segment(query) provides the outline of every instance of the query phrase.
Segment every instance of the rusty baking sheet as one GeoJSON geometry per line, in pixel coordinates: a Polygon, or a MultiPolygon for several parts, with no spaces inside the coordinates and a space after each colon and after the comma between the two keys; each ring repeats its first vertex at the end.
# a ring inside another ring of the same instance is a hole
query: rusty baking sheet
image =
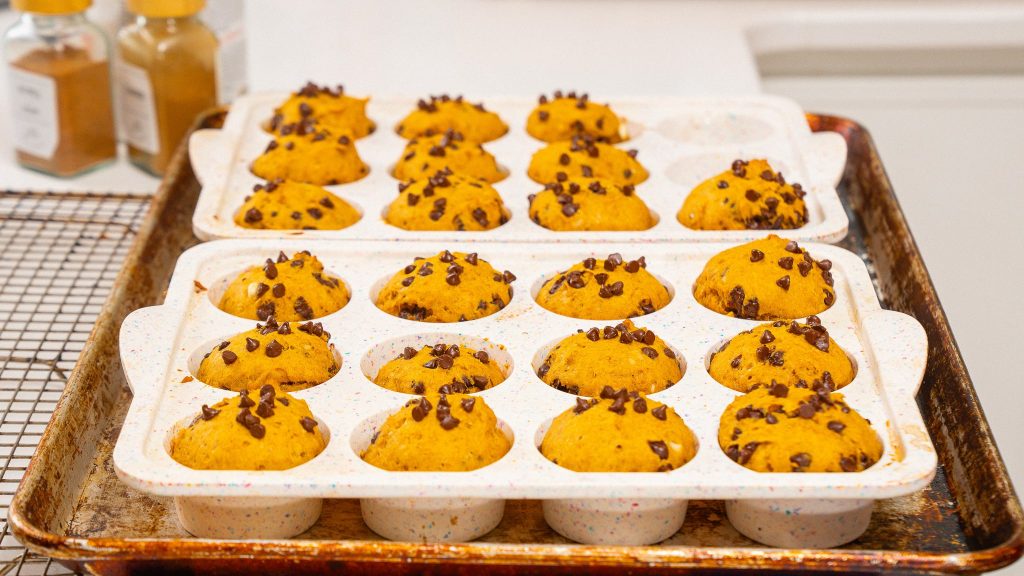
{"type": "MultiPolygon", "coordinates": [[[[586,569],[588,573],[675,571],[707,572],[726,569],[820,572],[838,570],[854,573],[975,573],[1005,566],[1024,553],[1024,518],[933,287],[868,133],[856,123],[840,118],[809,115],[813,130],[838,130],[848,141],[850,153],[840,195],[850,214],[851,231],[841,245],[863,256],[872,271],[880,297],[887,307],[914,315],[926,328],[930,342],[929,362],[918,398],[942,466],[930,487],[913,495],[879,503],[866,535],[846,547],[828,550],[786,550],[761,548],[729,527],[720,502],[692,502],[684,531],[661,545],[644,547],[574,545],[547,528],[536,501],[512,502],[500,527],[479,541],[466,544],[433,544],[390,542],[379,539],[362,524],[356,500],[328,501],[321,521],[300,537],[285,541],[218,541],[191,538],[178,527],[169,501],[130,490],[115,478],[110,455],[128,404],[129,393],[119,365],[116,338],[120,321],[130,310],[159,302],[178,254],[196,241],[189,225],[199,188],[182,149],[160,190],[129,257],[10,507],[11,530],[29,547],[75,569],[105,574],[122,574],[136,571],[301,572],[309,574],[344,571],[394,574],[436,572],[479,573],[482,564],[496,572],[567,573],[586,569]]],[[[215,126],[223,115],[206,116],[203,126],[215,126]]]]}

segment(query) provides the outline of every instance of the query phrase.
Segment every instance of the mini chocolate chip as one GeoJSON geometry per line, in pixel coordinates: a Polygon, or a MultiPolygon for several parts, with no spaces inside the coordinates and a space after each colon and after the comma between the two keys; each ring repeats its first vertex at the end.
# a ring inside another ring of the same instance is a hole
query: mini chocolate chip
{"type": "Polygon", "coordinates": [[[239,357],[233,352],[229,350],[225,350],[227,351],[222,352],[222,358],[225,365],[230,365],[234,363],[239,357]]]}
{"type": "Polygon", "coordinates": [[[776,285],[785,290],[789,290],[791,282],[789,275],[785,275],[776,281],[776,285]]]}
{"type": "Polygon", "coordinates": [[[204,404],[201,408],[203,420],[211,420],[220,413],[220,409],[211,409],[208,405],[204,404]]]}
{"type": "Polygon", "coordinates": [[[633,403],[633,408],[636,413],[642,414],[647,412],[648,408],[647,402],[642,396],[638,396],[633,403]]]}
{"type": "Polygon", "coordinates": [[[761,194],[752,189],[748,189],[745,193],[745,198],[751,202],[755,202],[761,198],[761,194]]]}
{"type": "Polygon", "coordinates": [[[265,428],[261,423],[256,422],[248,426],[248,430],[254,438],[261,439],[265,436],[266,432],[265,428]]]}
{"type": "Polygon", "coordinates": [[[461,283],[461,279],[459,275],[454,273],[446,275],[446,281],[449,285],[453,286],[457,286],[461,283]]]}
{"type": "Polygon", "coordinates": [[[672,359],[676,359],[676,353],[671,349],[667,347],[665,347],[664,349],[663,347],[663,352],[668,358],[672,359]]]}
{"type": "Polygon", "coordinates": [[[806,277],[810,272],[814,266],[809,262],[805,261],[801,261],[797,266],[798,269],[802,277],[806,277]]]}
{"type": "Polygon", "coordinates": [[[799,468],[805,468],[810,465],[812,460],[810,454],[802,452],[792,455],[789,460],[799,468]]]}
{"type": "Polygon", "coordinates": [[[304,430],[310,433],[313,433],[318,424],[316,420],[307,416],[303,416],[299,421],[300,424],[304,430]]]}
{"type": "Polygon", "coordinates": [[[656,359],[659,355],[657,351],[650,347],[644,346],[646,347],[641,348],[641,352],[645,355],[652,359],[656,359]]]}
{"type": "Polygon", "coordinates": [[[256,310],[257,318],[264,321],[272,317],[276,311],[276,307],[275,302],[269,301],[258,306],[256,310]]]}
{"type": "Polygon", "coordinates": [[[756,249],[751,249],[750,262],[758,262],[764,259],[765,255],[763,251],[756,249]]]}
{"type": "Polygon", "coordinates": [[[256,350],[260,345],[259,341],[254,339],[250,337],[246,337],[246,349],[248,352],[252,352],[256,350]]]}
{"type": "Polygon", "coordinates": [[[782,268],[786,270],[791,270],[793,266],[794,262],[793,258],[788,256],[778,259],[778,265],[782,268]]]}
{"type": "Polygon", "coordinates": [[[785,398],[788,396],[789,388],[784,384],[773,381],[769,393],[772,396],[780,398],[785,398]]]}
{"type": "Polygon", "coordinates": [[[272,289],[272,293],[274,297],[280,298],[284,296],[286,291],[284,284],[279,283],[274,285],[272,289]]]}
{"type": "Polygon", "coordinates": [[[471,397],[462,399],[460,404],[463,410],[468,413],[472,412],[477,398],[471,397]]]}
{"type": "Polygon", "coordinates": [[[254,207],[246,211],[244,218],[245,223],[255,223],[261,221],[263,217],[262,213],[258,209],[254,207]]]}
{"type": "Polygon", "coordinates": [[[741,364],[742,359],[742,355],[738,355],[730,361],[730,366],[734,369],[738,369],[741,364]]]}
{"type": "Polygon", "coordinates": [[[768,344],[772,342],[776,339],[774,335],[768,330],[765,330],[762,335],[760,339],[760,344],[768,344]]]}
{"type": "Polygon", "coordinates": [[[846,425],[841,422],[833,420],[828,422],[827,427],[830,430],[837,433],[841,433],[845,429],[846,425]]]}
{"type": "Polygon", "coordinates": [[[267,278],[272,280],[277,278],[278,272],[276,266],[274,262],[268,258],[264,267],[263,268],[264,273],[267,278]]]}
{"type": "Polygon", "coordinates": [[[665,404],[651,410],[651,414],[656,418],[663,421],[667,420],[667,407],[665,404]]]}
{"type": "Polygon", "coordinates": [[[502,273],[502,279],[506,284],[510,284],[518,278],[514,274],[507,270],[502,273]]]}
{"type": "Polygon", "coordinates": [[[720,189],[725,189],[729,187],[729,185],[727,181],[723,180],[719,180],[717,183],[717,187],[720,189]]]}
{"type": "Polygon", "coordinates": [[[799,254],[802,252],[798,245],[796,241],[790,241],[785,245],[785,250],[788,252],[799,254]]]}
{"type": "Polygon", "coordinates": [[[275,340],[273,340],[265,346],[265,354],[269,357],[274,358],[280,356],[283,351],[283,346],[275,340]]]}
{"type": "Polygon", "coordinates": [[[668,453],[668,448],[665,442],[660,440],[655,441],[648,441],[648,444],[651,450],[661,459],[668,459],[669,451],[668,453]]]}
{"type": "Polygon", "coordinates": [[[303,319],[309,320],[313,318],[314,314],[312,309],[304,298],[300,296],[296,300],[293,307],[295,312],[299,314],[303,319]]]}
{"type": "Polygon", "coordinates": [[[812,419],[816,411],[813,405],[806,403],[802,402],[799,406],[798,411],[798,417],[805,419],[812,419]]]}
{"type": "Polygon", "coordinates": [[[857,466],[856,459],[852,457],[845,456],[840,458],[840,465],[841,469],[845,472],[853,472],[857,470],[857,466]]]}
{"type": "Polygon", "coordinates": [[[485,364],[489,364],[489,354],[485,351],[478,351],[473,354],[473,357],[480,361],[481,363],[485,364]]]}

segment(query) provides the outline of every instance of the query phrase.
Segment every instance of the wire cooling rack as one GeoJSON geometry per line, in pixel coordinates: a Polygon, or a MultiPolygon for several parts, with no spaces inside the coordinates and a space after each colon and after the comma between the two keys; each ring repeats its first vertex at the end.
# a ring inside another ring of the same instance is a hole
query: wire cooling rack
{"type": "Polygon", "coordinates": [[[45,427],[119,271],[151,199],[150,195],[10,192],[0,192],[0,310],[0,575],[46,575],[71,574],[66,568],[48,558],[28,552],[7,529],[8,506],[45,427]]]}

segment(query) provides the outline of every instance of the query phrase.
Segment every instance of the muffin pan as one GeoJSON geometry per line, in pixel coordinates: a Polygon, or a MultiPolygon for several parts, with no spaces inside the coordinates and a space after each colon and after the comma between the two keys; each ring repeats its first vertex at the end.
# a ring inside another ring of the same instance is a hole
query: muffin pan
{"type": "Polygon", "coordinates": [[[487,109],[498,112],[511,128],[506,135],[484,146],[510,174],[495,185],[510,213],[510,220],[498,228],[484,232],[406,231],[383,222],[383,213],[398,194],[398,182],[390,174],[406,143],[392,129],[416,104],[413,98],[373,98],[367,112],[377,124],[377,131],[355,143],[371,174],[355,183],[326,187],[361,210],[362,219],[348,228],[335,231],[252,230],[235,225],[233,217],[259,180],[248,168],[273,138],[261,128],[287,94],[254,94],[235,101],[223,130],[201,130],[192,135],[189,146],[191,162],[203,188],[193,219],[193,229],[200,239],[293,237],[372,240],[414,239],[467,241],[603,242],[744,241],[762,237],[763,231],[694,231],[677,222],[676,215],[692,188],[705,179],[728,169],[735,158],[766,157],[789,181],[801,183],[807,192],[808,224],[799,229],[779,231],[781,237],[832,243],[845,236],[849,222],[835,190],[846,159],[846,143],[838,133],[811,133],[801,109],[790,100],[767,96],[728,99],[612,98],[612,109],[625,119],[629,139],[617,147],[638,150],[638,160],[650,171],[650,178],[637,186],[637,193],[655,214],[656,224],[646,231],[612,232],[554,232],[530,221],[528,196],[544,188],[527,177],[526,170],[533,153],[547,144],[527,135],[524,122],[537,101],[531,98],[481,98],[487,109]]]}
{"type": "Polygon", "coordinates": [[[707,358],[723,341],[759,322],[726,317],[704,308],[692,297],[692,285],[708,259],[728,244],[604,244],[592,246],[465,243],[331,243],[284,239],[276,241],[225,240],[192,247],[179,259],[163,305],[136,310],[125,319],[120,334],[122,363],[134,396],[114,452],[115,470],[125,483],[147,493],[174,497],[180,520],[195,535],[240,538],[273,538],[297,535],[316,520],[322,498],[361,498],[364,519],[373,530],[390,539],[425,541],[468,540],[480,536],[500,522],[505,499],[541,499],[549,525],[569,538],[586,543],[649,544],[666,538],[683,526],[687,500],[725,499],[733,526],[757,541],[776,546],[829,547],[855,539],[866,527],[873,501],[911,493],[927,485],[936,470],[936,457],[914,398],[925,367],[927,341],[922,327],[909,316],[881,309],[863,262],[856,255],[830,245],[806,244],[813,257],[832,259],[838,302],[819,316],[835,340],[856,361],[857,378],[841,391],[852,406],[872,422],[886,449],[881,460],[864,473],[756,473],[730,460],[717,445],[718,418],[737,393],[715,382],[706,371],[707,358]],[[168,454],[169,437],[201,407],[231,394],[193,379],[196,362],[212,341],[251,328],[253,321],[229,315],[214,306],[226,284],[241,270],[282,250],[287,253],[311,249],[352,291],[352,301],[341,310],[321,319],[343,361],[338,374],[323,384],[293,394],[306,400],[330,439],[327,449],[311,461],[287,471],[200,471],[179,465],[168,454]],[[577,330],[616,323],[568,318],[543,310],[532,298],[543,279],[587,257],[603,257],[614,251],[631,260],[645,255],[649,270],[665,282],[674,297],[667,307],[633,321],[654,331],[676,350],[685,369],[681,382],[650,397],[674,407],[696,434],[700,446],[694,461],[667,473],[576,473],[546,461],[537,448],[551,419],[574,405],[575,397],[545,385],[535,374],[548,348],[577,330]],[[362,461],[358,455],[386,416],[414,396],[386,390],[369,381],[379,367],[406,347],[433,344],[440,340],[488,350],[509,375],[504,382],[479,394],[495,412],[505,433],[515,440],[510,453],[494,464],[472,472],[385,472],[362,461]],[[444,249],[476,253],[497,268],[516,274],[514,298],[506,308],[484,319],[448,324],[421,323],[390,316],[373,306],[376,290],[416,256],[430,256],[444,249]]]}

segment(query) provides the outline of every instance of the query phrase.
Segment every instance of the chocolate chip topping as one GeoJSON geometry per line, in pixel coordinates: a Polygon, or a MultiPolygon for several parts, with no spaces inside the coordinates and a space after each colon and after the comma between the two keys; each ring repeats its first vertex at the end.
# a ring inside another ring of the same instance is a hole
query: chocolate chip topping
{"type": "Polygon", "coordinates": [[[648,441],[648,444],[651,450],[661,459],[668,459],[669,452],[667,446],[665,442],[660,440],[655,441],[648,441]]]}
{"type": "Polygon", "coordinates": [[[217,416],[222,410],[210,408],[208,405],[204,404],[201,408],[202,416],[201,416],[203,420],[210,420],[217,416]]]}
{"type": "Polygon", "coordinates": [[[285,295],[286,291],[284,284],[278,283],[273,286],[272,291],[273,296],[279,298],[283,297],[285,295]]]}
{"type": "Polygon", "coordinates": [[[667,405],[661,405],[651,410],[651,414],[656,418],[663,421],[667,420],[667,405]]]}
{"type": "Polygon", "coordinates": [[[790,462],[794,464],[796,468],[805,468],[810,466],[812,459],[808,453],[802,452],[793,455],[789,458],[790,462]]]}
{"type": "Polygon", "coordinates": [[[300,296],[295,300],[293,308],[295,312],[299,314],[303,319],[309,320],[313,318],[314,312],[307,302],[304,297],[300,296]]]}
{"type": "Polygon", "coordinates": [[[758,262],[764,259],[765,255],[763,251],[756,249],[751,249],[750,262],[758,262]]]}
{"type": "Polygon", "coordinates": [[[278,271],[276,265],[272,260],[268,258],[263,268],[264,273],[267,278],[271,280],[276,279],[278,275],[278,271]]]}
{"type": "Polygon", "coordinates": [[[468,413],[472,412],[475,406],[476,398],[473,397],[463,398],[460,404],[463,410],[468,413]]]}
{"type": "Polygon", "coordinates": [[[314,419],[307,416],[303,416],[299,421],[300,424],[305,431],[309,433],[313,433],[319,423],[314,419]]]}
{"type": "Polygon", "coordinates": [[[273,340],[265,346],[265,354],[269,357],[273,358],[277,357],[281,355],[283,351],[283,346],[275,340],[273,340]]]}
{"type": "Polygon", "coordinates": [[[833,420],[827,423],[827,428],[832,431],[836,433],[842,433],[847,426],[841,422],[833,420]]]}
{"type": "Polygon", "coordinates": [[[238,357],[235,353],[229,350],[224,350],[221,355],[225,365],[230,365],[237,361],[238,357]]]}

